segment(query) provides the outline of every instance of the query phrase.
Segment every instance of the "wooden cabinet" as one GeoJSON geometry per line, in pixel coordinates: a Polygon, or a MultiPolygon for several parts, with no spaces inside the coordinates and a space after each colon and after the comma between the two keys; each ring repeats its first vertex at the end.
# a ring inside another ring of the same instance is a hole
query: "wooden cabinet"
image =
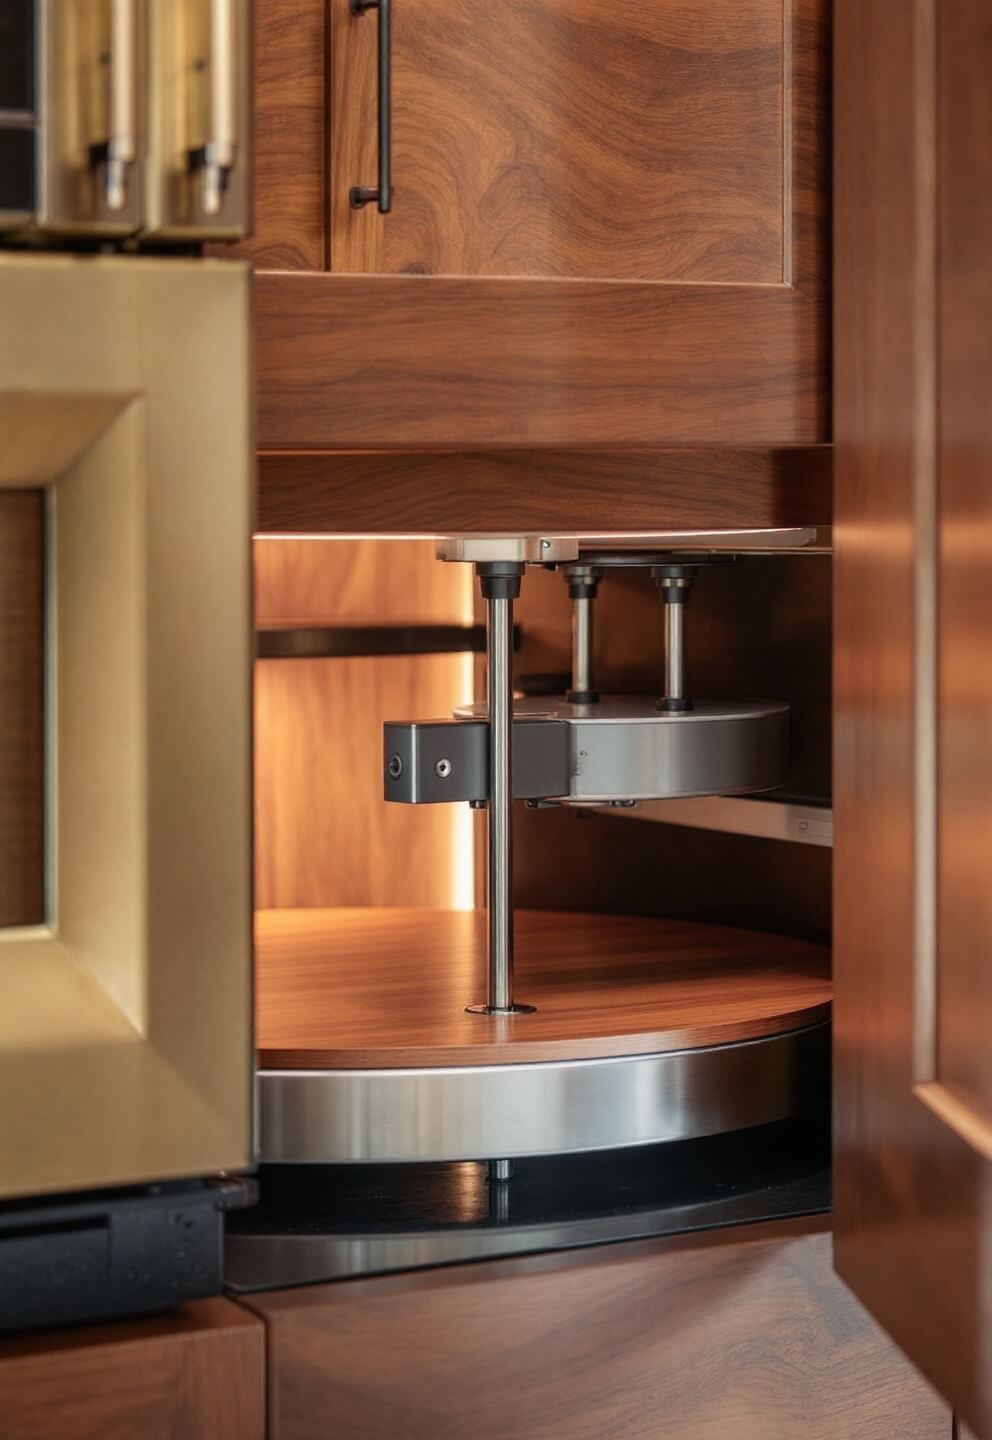
{"type": "Polygon", "coordinates": [[[635,1440],[782,1440],[891,1440],[950,1440],[950,1413],[832,1274],[829,1237],[812,1222],[796,1222],[441,1270],[270,1293],[249,1302],[267,1324],[270,1385],[270,1440],[321,1440],[328,1434],[375,1440],[401,1433],[408,1440],[493,1440],[510,1434],[520,1440],[599,1440],[607,1434],[635,1440]]]}
{"type": "Polygon", "coordinates": [[[0,1433],[8,1440],[133,1440],[265,1440],[264,1328],[259,1321],[234,1304],[218,1299],[189,1304],[167,1317],[45,1333],[0,1342],[0,1433]]]}
{"type": "Polygon", "coordinates": [[[989,666],[992,558],[992,97],[992,15],[982,0],[844,1],[837,6],[837,71],[835,685],[836,1254],[839,1271],[979,1436],[992,1436],[992,1112],[989,853],[992,846],[992,685],[989,666]]]}
{"type": "Polygon", "coordinates": [[[828,32],[826,0],[678,0],[608,9],[592,0],[512,0],[484,7],[458,0],[392,3],[392,210],[350,207],[350,187],[375,181],[376,15],[353,15],[346,0],[322,4],[261,0],[258,11],[256,139],[260,198],[256,241],[260,444],[263,451],[586,446],[785,446],[828,440],[825,208],[828,161],[826,106],[828,32]],[[322,86],[330,125],[317,101],[322,86]]]}

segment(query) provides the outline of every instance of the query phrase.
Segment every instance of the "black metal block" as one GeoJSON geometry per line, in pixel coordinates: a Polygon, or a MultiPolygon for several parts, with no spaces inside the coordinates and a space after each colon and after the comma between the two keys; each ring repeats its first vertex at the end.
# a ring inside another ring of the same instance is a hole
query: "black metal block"
{"type": "MultiPolygon", "coordinates": [[[[489,792],[489,729],[487,721],[455,719],[384,723],[384,797],[387,801],[410,804],[487,801],[489,792]]],[[[512,734],[513,795],[515,799],[550,798],[569,794],[569,728],[561,721],[534,719],[514,719],[512,734]]]]}
{"type": "Polygon", "coordinates": [[[223,1212],[253,1202],[255,1189],[253,1181],[237,1180],[214,1183],[199,1180],[11,1203],[0,1206],[0,1333],[151,1313],[191,1300],[216,1295],[222,1290],[223,1212]]]}

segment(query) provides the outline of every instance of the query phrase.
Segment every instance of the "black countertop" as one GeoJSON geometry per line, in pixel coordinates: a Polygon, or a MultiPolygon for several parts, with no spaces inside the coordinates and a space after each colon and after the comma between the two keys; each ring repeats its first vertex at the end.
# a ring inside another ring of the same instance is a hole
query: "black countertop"
{"type": "Polygon", "coordinates": [[[225,1276],[228,1288],[240,1293],[410,1269],[674,1234],[826,1212],[830,1207],[830,1141],[826,1111],[724,1136],[616,1151],[515,1161],[509,1181],[490,1180],[485,1163],[352,1166],[267,1166],[260,1171],[260,1204],[228,1217],[225,1276]]]}

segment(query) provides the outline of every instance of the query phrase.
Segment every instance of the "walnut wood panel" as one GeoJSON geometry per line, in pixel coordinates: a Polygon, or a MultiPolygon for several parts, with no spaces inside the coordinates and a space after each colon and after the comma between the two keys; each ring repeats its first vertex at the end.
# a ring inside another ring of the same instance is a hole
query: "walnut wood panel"
{"type": "Polygon", "coordinates": [[[447,714],[472,691],[470,655],[257,662],[256,666],[255,823],[256,849],[256,903],[261,906],[457,904],[459,847],[466,843],[460,807],[413,807],[385,804],[382,791],[382,723],[387,719],[447,714]]]}
{"type": "Polygon", "coordinates": [[[536,1014],[509,1018],[466,1014],[465,1004],[485,997],[486,915],[478,910],[336,910],[262,913],[257,919],[256,1042],[266,1068],[389,1068],[407,1065],[509,1063],[642,1053],[739,1041],[800,1028],[830,1017],[829,951],[803,942],[757,933],[646,918],[521,911],[516,916],[516,987],[520,998],[538,1006],[536,1014]]]}
{"type": "Polygon", "coordinates": [[[471,566],[437,562],[432,541],[389,542],[353,540],[322,541],[283,538],[254,542],[255,618],[258,625],[326,625],[345,623],[396,624],[471,623],[474,581],[471,566]]]}
{"type": "Polygon", "coordinates": [[[442,452],[409,454],[263,455],[260,460],[259,527],[264,532],[396,533],[405,531],[427,533],[560,529],[564,523],[585,534],[681,528],[757,527],[830,524],[832,509],[831,453],[829,447],[763,451],[706,448],[690,451],[502,451],[450,454],[442,452]]]}
{"type": "Polygon", "coordinates": [[[882,1440],[950,1440],[951,1415],[830,1271],[830,1239],[815,1220],[762,1225],[672,1240],[615,1245],[600,1250],[499,1261],[403,1276],[309,1287],[254,1297],[250,1304],[267,1322],[270,1357],[270,1440],[322,1440],[330,1432],[356,1440],[383,1440],[401,1433],[407,1440],[562,1440],[601,1440],[607,1436],[633,1440],[882,1440]]]}
{"type": "Polygon", "coordinates": [[[256,1317],[223,1299],[190,1303],[167,1317],[44,1333],[0,1342],[0,1432],[7,1440],[133,1440],[263,1440],[265,1433],[265,1393],[264,1328],[256,1317]]]}
{"type": "Polygon", "coordinates": [[[323,269],[326,256],[325,178],[326,174],[326,0],[253,0],[254,65],[253,70],[253,238],[236,246],[217,247],[216,254],[249,257],[259,267],[276,270],[323,269]]]}
{"type": "Polygon", "coordinates": [[[44,498],[41,491],[7,491],[0,495],[0,926],[40,924],[45,918],[44,799],[44,498]]]}
{"type": "MultiPolygon", "coordinates": [[[[992,1159],[992,974],[988,948],[992,930],[992,887],[988,882],[986,857],[992,854],[992,483],[992,85],[992,8],[963,0],[940,7],[939,224],[940,289],[937,328],[939,436],[938,675],[939,739],[939,990],[935,1029],[935,1078],[968,1109],[986,1156],[992,1159]]],[[[992,1204],[992,1175],[987,1196],[992,1204]]]]}
{"type": "Polygon", "coordinates": [[[332,258],[335,271],[492,276],[527,276],[694,282],[781,283],[786,277],[786,180],[791,127],[784,123],[783,87],[790,73],[791,0],[669,0],[669,4],[604,7],[599,0],[515,0],[487,7],[465,0],[396,5],[393,21],[392,109],[393,209],[388,217],[349,205],[349,187],[376,174],[376,36],[374,24],[356,22],[345,3],[332,4],[332,258]]]}
{"type": "Polygon", "coordinates": [[[988,398],[992,382],[992,301],[987,240],[992,169],[992,128],[987,78],[992,61],[992,16],[981,0],[843,1],[837,5],[837,95],[835,681],[835,1146],[836,1255],[839,1271],[979,1437],[992,1435],[992,1175],[988,1112],[987,866],[990,748],[987,670],[992,450],[988,398]]]}
{"type": "MultiPolygon", "coordinates": [[[[467,814],[455,807],[432,807],[429,814],[385,803],[382,794],[382,724],[387,718],[444,715],[472,695],[471,655],[258,662],[256,666],[255,785],[256,900],[260,907],[350,905],[448,905],[472,899],[459,893],[458,851],[471,843],[467,814]]],[[[256,619],[264,625],[460,621],[471,619],[471,567],[437,563],[431,543],[281,540],[255,542],[256,619]]]]}
{"type": "MultiPolygon", "coordinates": [[[[388,275],[259,275],[257,286],[260,445],[267,450],[313,450],[612,445],[773,445],[818,443],[829,437],[823,224],[827,191],[827,7],[823,0],[796,0],[786,14],[781,111],[784,209],[782,283],[705,284],[597,278],[388,275]]],[[[492,71],[508,86],[516,68],[504,44],[492,55],[492,71]]],[[[530,123],[525,115],[513,121],[515,143],[525,145],[530,123]]],[[[609,135],[618,97],[594,124],[609,135]]],[[[465,225],[458,213],[445,219],[445,231],[465,225]]],[[[646,20],[670,6],[633,10],[646,20]]],[[[709,7],[695,6],[695,33],[709,7]]],[[[363,100],[363,126],[370,124],[368,98],[363,100]]],[[[721,96],[708,100],[713,114],[720,112],[721,96]]],[[[685,204],[698,210],[698,196],[686,195],[685,204]]],[[[687,245],[698,248],[703,225],[687,245]]]]}
{"type": "Polygon", "coordinates": [[[825,388],[826,330],[822,308],[805,292],[788,286],[738,287],[567,281],[262,273],[256,277],[258,441],[262,450],[409,449],[440,447],[724,444],[761,446],[816,443],[828,439],[828,402],[825,388]]]}

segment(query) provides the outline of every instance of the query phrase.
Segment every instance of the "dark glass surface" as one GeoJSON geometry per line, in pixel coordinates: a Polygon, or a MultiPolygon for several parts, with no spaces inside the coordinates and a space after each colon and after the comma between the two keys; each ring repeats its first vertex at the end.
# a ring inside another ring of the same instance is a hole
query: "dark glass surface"
{"type": "Polygon", "coordinates": [[[34,208],[35,167],[34,160],[35,134],[34,129],[8,128],[0,127],[0,212],[32,212],[34,208]]]}
{"type": "MultiPolygon", "coordinates": [[[[3,0],[0,4],[0,110],[33,111],[35,106],[34,85],[34,54],[35,0],[3,0]]],[[[3,162],[0,156],[0,176],[3,172],[3,162]]]]}
{"type": "Polygon", "coordinates": [[[229,1217],[226,1280],[232,1289],[253,1290],[436,1264],[589,1245],[825,1212],[830,1209],[829,1118],[825,1111],[796,1119],[725,1136],[586,1155],[516,1161],[508,1183],[489,1182],[484,1164],[262,1167],[259,1205],[229,1217]]]}

